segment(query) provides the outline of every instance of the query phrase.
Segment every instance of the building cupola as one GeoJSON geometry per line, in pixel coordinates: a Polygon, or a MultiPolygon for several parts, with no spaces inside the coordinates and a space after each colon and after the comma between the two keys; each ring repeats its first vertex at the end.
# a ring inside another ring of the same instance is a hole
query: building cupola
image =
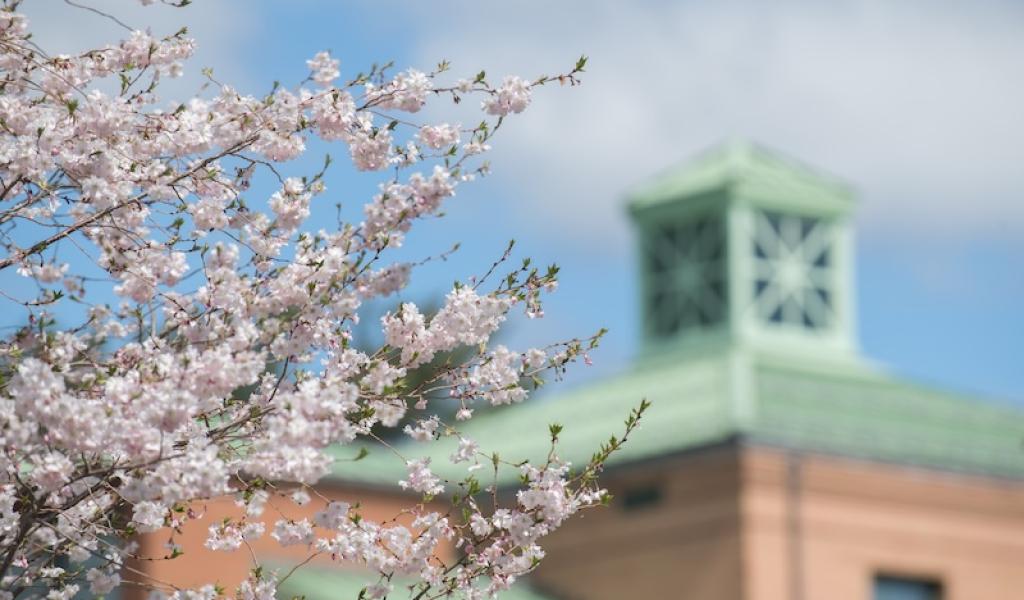
{"type": "Polygon", "coordinates": [[[855,350],[852,287],[852,235],[850,219],[854,195],[845,184],[773,151],[740,140],[714,148],[689,163],[655,178],[629,196],[639,242],[644,345],[645,351],[698,350],[728,344],[774,353],[852,356],[855,350]]]}

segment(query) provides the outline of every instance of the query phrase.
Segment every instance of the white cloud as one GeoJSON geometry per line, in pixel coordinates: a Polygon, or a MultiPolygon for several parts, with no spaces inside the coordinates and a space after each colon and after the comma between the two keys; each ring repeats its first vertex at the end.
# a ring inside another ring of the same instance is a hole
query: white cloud
{"type": "Polygon", "coordinates": [[[542,91],[530,110],[508,126],[497,143],[497,177],[506,173],[532,224],[537,222],[537,208],[554,231],[585,244],[620,252],[626,235],[620,195],[626,187],[726,137],[748,136],[838,174],[859,188],[864,200],[861,213],[867,236],[941,236],[945,238],[1024,233],[1024,111],[1024,35],[1024,10],[1012,4],[985,3],[881,2],[791,3],[517,2],[498,15],[491,4],[448,3],[416,14],[420,62],[427,65],[444,56],[466,70],[485,65],[489,72],[552,73],[586,52],[592,58],[582,89],[542,91]]]}

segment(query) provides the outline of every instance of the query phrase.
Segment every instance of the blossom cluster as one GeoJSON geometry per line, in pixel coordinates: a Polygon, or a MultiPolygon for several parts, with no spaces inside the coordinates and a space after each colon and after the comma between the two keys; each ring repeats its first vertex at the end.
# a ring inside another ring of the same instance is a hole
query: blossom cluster
{"type": "MultiPolygon", "coordinates": [[[[30,295],[2,294],[11,311],[23,311],[26,324],[0,341],[0,598],[108,593],[124,581],[182,599],[214,598],[223,592],[213,585],[181,591],[123,569],[127,560],[142,558],[132,535],[158,531],[172,539],[196,515],[195,501],[233,494],[244,499],[245,516],[209,526],[207,548],[232,552],[263,536],[367,567],[380,576],[365,597],[384,597],[392,574],[413,575],[422,587],[474,596],[503,590],[544,556],[537,542],[574,512],[602,498],[592,481],[574,482],[557,458],[542,465],[521,464],[526,485],[512,506],[487,514],[471,503],[463,520],[418,507],[411,525],[365,521],[349,505],[331,504],[312,521],[279,519],[271,528],[257,518],[271,498],[301,504],[333,465],[328,447],[372,441],[374,427],[395,427],[412,413],[419,419],[405,431],[424,444],[456,435],[460,443],[450,461],[479,468],[480,446],[440,418],[404,376],[443,353],[468,348],[468,359],[448,366],[423,385],[446,390],[462,421],[471,417],[474,405],[521,403],[546,372],[556,373],[582,354],[580,341],[517,352],[489,342],[513,308],[541,317],[541,293],[555,289],[557,269],[543,273],[525,264],[485,291],[485,277],[454,286],[440,310],[428,317],[414,303],[403,303],[380,323],[386,344],[377,349],[357,348],[350,342],[364,302],[393,295],[405,286],[415,265],[387,260],[415,222],[438,213],[460,185],[487,171],[479,159],[506,118],[528,108],[535,88],[553,79],[509,77],[492,87],[484,76],[445,85],[446,63],[429,73],[410,68],[393,76],[378,67],[342,83],[343,64],[324,51],[308,60],[309,78],[296,88],[279,87],[259,98],[217,82],[207,95],[170,103],[157,96],[161,79],[181,76],[195,45],[184,30],[166,38],[134,30],[121,42],[75,55],[48,55],[32,41],[29,23],[10,0],[0,11],[0,276],[23,277],[32,283],[30,295]],[[363,208],[363,220],[328,231],[308,225],[319,198],[329,195],[325,173],[284,177],[279,165],[304,155],[312,137],[342,145],[356,170],[390,172],[363,208]],[[485,121],[470,130],[449,122],[410,122],[433,99],[458,101],[475,94],[485,121]],[[435,551],[442,540],[465,549],[458,566],[440,564],[435,551]],[[247,202],[246,195],[272,179],[276,189],[261,201],[247,202]]],[[[408,476],[394,485],[428,498],[452,492],[424,458],[407,458],[408,476]]],[[[272,574],[258,569],[236,591],[241,598],[272,598],[277,584],[272,574]]],[[[582,63],[558,81],[575,83],[582,63]]]]}

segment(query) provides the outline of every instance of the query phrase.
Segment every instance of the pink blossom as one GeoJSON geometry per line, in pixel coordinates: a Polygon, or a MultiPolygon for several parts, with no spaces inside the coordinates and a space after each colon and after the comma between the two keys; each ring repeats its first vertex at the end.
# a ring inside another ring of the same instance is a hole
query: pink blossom
{"type": "MultiPolygon", "coordinates": [[[[161,81],[183,74],[196,45],[183,31],[166,37],[135,29],[118,42],[69,56],[38,49],[28,21],[13,9],[0,12],[0,67],[6,75],[0,103],[0,178],[4,183],[0,268],[34,280],[3,295],[9,309],[25,316],[25,327],[11,328],[0,343],[10,374],[0,392],[0,540],[17,546],[4,581],[12,589],[36,582],[54,600],[116,591],[124,562],[140,558],[134,535],[156,532],[170,557],[184,550],[177,532],[202,515],[207,500],[228,496],[238,505],[232,518],[208,526],[206,548],[229,553],[264,535],[266,507],[308,505],[315,486],[349,451],[377,445],[377,430],[400,427],[422,449],[457,436],[450,460],[474,470],[486,449],[457,430],[479,403],[508,404],[527,398],[521,383],[582,356],[579,341],[521,353],[490,343],[514,304],[541,315],[540,291],[552,291],[556,281],[526,268],[452,287],[435,315],[406,300],[379,321],[386,344],[371,350],[353,343],[365,301],[401,295],[424,257],[396,263],[392,252],[420,222],[443,215],[460,185],[488,172],[479,155],[489,150],[500,118],[528,107],[533,84],[510,76],[495,90],[481,78],[444,82],[442,73],[380,71],[351,83],[340,82],[339,61],[322,51],[306,62],[310,80],[251,96],[212,79],[204,95],[173,102],[159,96],[161,81]],[[309,146],[323,142],[358,171],[377,172],[371,197],[326,188],[336,173],[295,171],[309,146]],[[486,122],[471,132],[445,121],[411,122],[427,105],[482,95],[486,122]],[[317,196],[362,210],[362,222],[313,218],[317,196]],[[408,375],[440,356],[448,362],[427,385],[408,375]],[[436,410],[436,393],[458,408],[452,423],[436,410]],[[71,570],[49,566],[58,555],[93,564],[71,570]],[[260,197],[255,181],[278,181],[278,189],[260,197]],[[19,536],[23,523],[46,523],[19,536]]],[[[487,518],[471,504],[468,512],[416,509],[410,527],[395,518],[373,523],[345,502],[331,503],[309,520],[277,520],[269,536],[278,543],[360,565],[376,573],[368,597],[385,597],[395,574],[429,584],[441,594],[472,597],[506,588],[544,555],[537,543],[577,510],[600,501],[594,484],[572,485],[554,453],[545,464],[523,463],[524,489],[487,518]],[[442,541],[472,551],[471,563],[449,573],[435,559],[442,541]]],[[[410,494],[439,496],[446,484],[423,458],[406,461],[406,478],[391,483],[410,494]]],[[[278,582],[264,569],[225,595],[251,600],[273,598],[278,582]]],[[[221,592],[212,584],[166,595],[172,600],[213,600],[221,592]]]]}
{"type": "Polygon", "coordinates": [[[433,474],[429,467],[430,462],[430,458],[424,458],[407,461],[408,476],[407,480],[399,481],[399,485],[404,489],[408,489],[430,495],[436,495],[443,492],[444,488],[439,477],[433,474]]]}
{"type": "Polygon", "coordinates": [[[331,58],[329,52],[318,52],[314,57],[306,62],[307,65],[313,73],[312,78],[319,84],[325,86],[329,85],[340,76],[339,68],[339,60],[331,58]]]}
{"type": "Polygon", "coordinates": [[[483,108],[490,115],[505,116],[511,113],[520,113],[526,109],[531,101],[531,87],[529,82],[517,76],[506,76],[501,85],[492,96],[483,101],[483,108]]]}

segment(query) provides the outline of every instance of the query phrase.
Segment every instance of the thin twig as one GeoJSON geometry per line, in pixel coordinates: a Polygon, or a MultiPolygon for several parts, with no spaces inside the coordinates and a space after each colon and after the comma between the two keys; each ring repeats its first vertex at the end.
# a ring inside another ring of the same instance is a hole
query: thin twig
{"type": "Polygon", "coordinates": [[[75,3],[71,0],[64,0],[66,4],[71,6],[89,11],[101,16],[109,19],[116,23],[131,33],[137,29],[128,25],[113,15],[104,12],[92,7],[75,3]]]}

